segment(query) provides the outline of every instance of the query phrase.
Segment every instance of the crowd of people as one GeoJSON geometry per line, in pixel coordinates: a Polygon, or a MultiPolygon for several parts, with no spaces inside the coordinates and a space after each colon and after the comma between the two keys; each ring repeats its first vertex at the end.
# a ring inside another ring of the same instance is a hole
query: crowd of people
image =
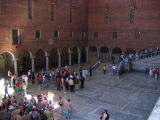
{"type": "MultiPolygon", "coordinates": [[[[17,95],[22,93],[25,96],[27,93],[27,88],[29,84],[38,84],[42,89],[42,87],[47,89],[52,88],[53,88],[60,91],[62,90],[65,91],[75,92],[75,90],[77,90],[81,88],[84,88],[84,83],[87,78],[87,73],[84,72],[80,66],[79,72],[74,72],[76,71],[69,72],[69,71],[65,65],[65,68],[62,70],[58,69],[58,68],[52,71],[44,71],[43,69],[39,72],[35,74],[35,73],[30,70],[29,70],[27,74],[23,74],[19,77],[15,77],[17,76],[14,74],[12,75],[10,71],[8,71],[9,83],[10,86],[13,87],[16,92],[17,95]],[[19,92],[22,91],[21,93],[19,92]]],[[[92,70],[90,67],[89,72],[90,70],[90,77],[92,74],[92,70]]]]}
{"type": "MultiPolygon", "coordinates": [[[[29,95],[27,93],[27,88],[31,85],[37,84],[40,88],[43,87],[47,89],[51,88],[55,88],[56,90],[61,91],[61,90],[66,91],[75,92],[75,90],[82,89],[84,88],[84,83],[87,76],[85,72],[83,71],[81,67],[80,66],[79,72],[74,72],[76,71],[69,72],[68,67],[67,69],[66,65],[64,69],[60,71],[60,69],[54,69],[56,70],[50,72],[42,70],[36,74],[29,70],[27,74],[22,74],[21,76],[17,77],[9,71],[8,72],[8,76],[9,78],[7,83],[6,81],[6,86],[5,95],[3,99],[2,100],[0,108],[0,114],[4,115],[0,119],[5,120],[47,120],[48,118],[52,118],[54,117],[53,112],[54,108],[54,104],[53,100],[48,100],[48,98],[39,93],[36,98],[32,96],[29,99],[25,96],[29,95]],[[10,95],[7,89],[9,87],[13,87],[15,91],[15,95],[10,95]],[[47,115],[50,114],[49,116],[47,115]]],[[[66,119],[71,119],[72,113],[72,106],[71,101],[72,100],[68,99],[66,105],[66,116],[65,114],[66,119]]],[[[61,110],[59,111],[64,112],[63,107],[64,106],[62,97],[60,96],[58,100],[59,102],[58,104],[61,110]]],[[[90,67],[89,72],[90,70],[90,76],[92,75],[92,71],[90,67]]]]}
{"type": "MultiPolygon", "coordinates": [[[[0,120],[54,120],[54,112],[56,108],[58,106],[62,109],[63,105],[64,104],[61,96],[59,96],[59,100],[58,101],[57,106],[53,99],[54,95],[52,92],[49,92],[47,96],[40,93],[35,97],[31,96],[31,95],[27,97],[23,96],[11,96],[7,98],[3,98],[1,103],[0,106],[0,120]]],[[[69,98],[65,104],[66,116],[65,114],[66,119],[71,119],[72,115],[72,104],[70,99],[69,98]]],[[[64,108],[63,110],[60,111],[64,112],[64,108]]]]}
{"type": "Polygon", "coordinates": [[[60,71],[60,69],[57,69],[54,71],[46,73],[43,71],[39,72],[37,75],[37,80],[39,85],[41,86],[45,86],[46,88],[50,88],[50,84],[52,83],[55,84],[51,87],[55,87],[57,90],[61,91],[59,90],[67,91],[69,90],[70,92],[74,92],[80,88],[84,88],[84,83],[86,78],[83,74],[82,68],[80,66],[79,73],[75,72],[76,71],[68,72],[70,71],[66,68],[64,68],[64,69],[60,71]]]}
{"type": "MultiPolygon", "coordinates": [[[[9,82],[5,85],[10,86],[14,88],[15,92],[15,96],[9,95],[6,86],[5,95],[0,106],[0,113],[1,117],[0,120],[48,120],[48,118],[52,118],[54,120],[54,114],[55,104],[53,100],[48,99],[48,97],[43,95],[39,93],[36,97],[36,98],[32,96],[30,99],[26,98],[27,93],[27,89],[30,83],[31,84],[38,84],[40,88],[43,87],[47,89],[52,88],[54,88],[59,91],[66,91],[75,92],[75,90],[82,89],[84,88],[84,83],[87,78],[87,74],[91,75],[92,77],[93,68],[89,66],[88,72],[90,73],[85,74],[81,67],[80,67],[78,72],[73,71],[69,73],[69,71],[67,66],[66,66],[61,70],[57,68],[54,71],[46,72],[42,69],[41,71],[35,74],[35,73],[30,70],[29,70],[27,74],[24,74],[20,73],[22,74],[20,77],[16,77],[16,75],[10,73],[12,72],[8,71],[9,82]]],[[[142,56],[149,57],[150,57],[154,50],[150,49],[146,49],[145,51],[137,52],[134,53],[136,54],[129,54],[127,57],[123,55],[120,55],[120,60],[136,60],[141,59],[142,56]]],[[[66,103],[66,110],[65,115],[66,119],[71,119],[73,106],[70,99],[68,99],[66,103]]],[[[160,73],[159,67],[155,67],[148,70],[150,77],[154,76],[156,78],[160,77],[159,76],[159,71],[160,73]]],[[[63,99],[60,95],[58,98],[58,105],[62,114],[64,111],[64,106],[63,99]]],[[[107,109],[103,111],[100,117],[100,120],[107,120],[109,119],[109,115],[107,109]]],[[[113,75],[115,75],[117,70],[117,69],[116,65],[113,65],[112,70],[113,75]]],[[[103,74],[106,74],[107,67],[105,64],[102,68],[103,74]]],[[[159,50],[159,48],[157,48],[157,53],[159,50]]],[[[114,64],[114,60],[113,58],[113,62],[114,64]]]]}

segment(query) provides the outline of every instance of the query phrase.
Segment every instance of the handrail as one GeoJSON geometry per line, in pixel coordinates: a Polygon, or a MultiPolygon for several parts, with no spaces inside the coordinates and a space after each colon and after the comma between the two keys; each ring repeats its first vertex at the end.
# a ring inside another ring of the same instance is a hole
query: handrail
{"type": "Polygon", "coordinates": [[[154,51],[154,52],[146,54],[136,56],[135,54],[133,58],[132,56],[132,59],[130,60],[135,61],[141,60],[147,58],[151,58],[151,57],[160,55],[160,51],[154,51]]]}
{"type": "Polygon", "coordinates": [[[102,60],[103,59],[99,59],[92,67],[93,71],[94,70],[101,64],[102,60]]]}

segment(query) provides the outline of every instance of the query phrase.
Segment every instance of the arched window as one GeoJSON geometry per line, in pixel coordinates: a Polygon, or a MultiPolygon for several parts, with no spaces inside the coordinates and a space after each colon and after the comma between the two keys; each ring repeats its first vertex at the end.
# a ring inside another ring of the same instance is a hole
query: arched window
{"type": "Polygon", "coordinates": [[[105,8],[104,23],[107,24],[109,23],[109,10],[108,3],[107,1],[105,8]]]}
{"type": "Polygon", "coordinates": [[[133,9],[131,9],[130,12],[130,24],[135,24],[136,18],[136,11],[133,9]]]}
{"type": "Polygon", "coordinates": [[[104,18],[105,25],[106,24],[110,23],[109,22],[109,14],[106,10],[104,18]]]}
{"type": "Polygon", "coordinates": [[[51,3],[50,5],[50,9],[51,9],[50,13],[51,17],[50,15],[51,18],[51,21],[54,21],[55,19],[55,3],[51,3]]]}
{"type": "Polygon", "coordinates": [[[33,9],[32,6],[32,0],[28,0],[28,19],[32,19],[33,14],[32,16],[33,9]]]}
{"type": "Polygon", "coordinates": [[[136,22],[136,6],[133,0],[132,1],[130,9],[130,24],[135,24],[136,22]]]}

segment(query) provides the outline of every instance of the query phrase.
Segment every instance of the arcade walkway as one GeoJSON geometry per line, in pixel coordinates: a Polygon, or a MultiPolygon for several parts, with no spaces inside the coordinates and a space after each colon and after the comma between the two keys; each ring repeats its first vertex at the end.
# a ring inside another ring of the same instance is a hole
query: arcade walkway
{"type": "MultiPolygon", "coordinates": [[[[147,120],[150,114],[160,95],[160,79],[156,80],[158,79],[151,78],[147,75],[140,73],[134,73],[126,74],[122,76],[119,78],[116,76],[112,76],[111,72],[109,72],[105,75],[102,74],[101,67],[103,66],[100,66],[94,73],[93,77],[88,80],[85,84],[85,88],[83,90],[79,90],[72,94],[68,92],[66,93],[57,91],[52,88],[52,90],[55,94],[55,101],[58,95],[63,95],[65,100],[69,98],[70,98],[73,103],[74,115],[72,120],[99,120],[100,113],[105,109],[109,109],[108,110],[110,114],[110,120],[147,120]]],[[[65,120],[65,117],[60,117],[59,111],[57,108],[56,113],[56,120],[65,120]]],[[[38,89],[32,87],[29,91],[29,93],[36,95],[38,89]]],[[[47,90],[42,90],[43,93],[47,93],[47,90]]]]}

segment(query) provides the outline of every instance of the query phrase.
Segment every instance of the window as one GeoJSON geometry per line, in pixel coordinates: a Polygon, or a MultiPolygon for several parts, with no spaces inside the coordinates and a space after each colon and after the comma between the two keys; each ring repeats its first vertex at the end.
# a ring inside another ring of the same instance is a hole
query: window
{"type": "Polygon", "coordinates": [[[55,38],[59,38],[59,31],[55,30],[54,32],[54,36],[55,38]]]}
{"type": "Polygon", "coordinates": [[[74,22],[73,21],[73,8],[70,8],[70,23],[74,22]]]}
{"type": "Polygon", "coordinates": [[[36,39],[41,38],[41,31],[40,30],[36,30],[36,39]]]}
{"type": "Polygon", "coordinates": [[[53,2],[50,7],[51,7],[51,21],[54,21],[55,19],[55,4],[53,2]]]}
{"type": "Polygon", "coordinates": [[[136,14],[135,10],[131,10],[130,13],[130,24],[135,24],[135,18],[136,14]]]}
{"type": "Polygon", "coordinates": [[[98,32],[94,32],[94,40],[97,40],[98,38],[98,32]]]}
{"type": "Polygon", "coordinates": [[[32,0],[28,0],[28,19],[32,19],[32,0]]]}
{"type": "Polygon", "coordinates": [[[85,40],[87,36],[86,32],[82,32],[82,36],[85,40]]]}
{"type": "Polygon", "coordinates": [[[140,37],[141,32],[136,31],[135,34],[135,38],[137,39],[141,38],[140,37]]]}
{"type": "Polygon", "coordinates": [[[74,32],[72,31],[70,35],[72,39],[73,37],[74,39],[74,32]]]}
{"type": "Polygon", "coordinates": [[[2,13],[2,0],[0,0],[0,16],[2,13]]]}
{"type": "Polygon", "coordinates": [[[104,20],[105,24],[108,24],[109,22],[109,16],[108,12],[105,12],[104,20]]]}
{"type": "Polygon", "coordinates": [[[113,39],[117,39],[117,32],[113,32],[112,35],[113,39]]]}
{"type": "Polygon", "coordinates": [[[19,45],[20,41],[20,36],[19,29],[12,29],[12,44],[15,45],[19,45]]]}

